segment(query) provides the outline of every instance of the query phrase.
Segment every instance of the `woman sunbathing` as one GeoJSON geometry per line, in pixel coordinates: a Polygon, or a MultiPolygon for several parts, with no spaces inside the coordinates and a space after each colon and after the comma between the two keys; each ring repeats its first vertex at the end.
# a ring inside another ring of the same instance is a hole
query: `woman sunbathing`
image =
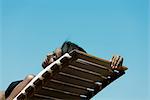
{"type": "MultiPolygon", "coordinates": [[[[78,50],[86,53],[86,51],[77,45],[69,41],[65,41],[67,42],[64,42],[61,48],[55,48],[57,49],[53,52],[48,54],[44,61],[43,60],[42,67],[45,68],[53,62],[63,55],[63,54],[68,53],[73,50],[76,49],[78,50]]],[[[7,100],[11,100],[16,97],[18,93],[19,95],[19,91],[20,93],[21,91],[34,77],[34,75],[28,75],[24,80],[20,80],[18,81],[12,82],[6,90],[5,93],[5,97],[7,100]]],[[[117,69],[119,65],[120,66],[121,66],[123,61],[123,58],[119,56],[113,56],[111,61],[111,65],[112,69],[117,69]]]]}

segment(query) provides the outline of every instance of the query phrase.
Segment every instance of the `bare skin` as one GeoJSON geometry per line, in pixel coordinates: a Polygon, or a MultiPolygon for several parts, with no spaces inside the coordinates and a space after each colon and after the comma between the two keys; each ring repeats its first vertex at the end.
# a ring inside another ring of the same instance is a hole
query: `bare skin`
{"type": "Polygon", "coordinates": [[[34,77],[34,75],[28,75],[27,77],[14,88],[10,95],[6,100],[14,100],[12,99],[16,97],[14,96],[18,96],[16,95],[20,93],[18,92],[22,92],[21,91],[34,77]]]}
{"type": "Polygon", "coordinates": [[[42,64],[43,69],[44,68],[51,64],[53,62],[57,59],[62,55],[62,50],[60,48],[56,48],[56,50],[52,53],[48,53],[46,58],[44,60],[42,64]]]}
{"type": "Polygon", "coordinates": [[[0,100],[5,100],[5,95],[3,91],[0,91],[0,100]]]}
{"type": "Polygon", "coordinates": [[[124,59],[120,56],[116,55],[117,56],[113,56],[111,60],[111,68],[113,69],[117,69],[118,67],[122,66],[123,60],[124,59]]]}
{"type": "MultiPolygon", "coordinates": [[[[33,75],[28,75],[24,80],[15,87],[10,95],[6,100],[11,100],[16,97],[18,93],[31,81],[34,77],[33,75]]],[[[58,48],[52,53],[48,53],[42,64],[42,67],[45,68],[60,57],[61,55],[62,57],[62,50],[59,48],[58,48]]],[[[122,65],[123,59],[121,56],[113,56],[111,60],[111,68],[113,69],[117,69],[118,67],[122,65]]]]}

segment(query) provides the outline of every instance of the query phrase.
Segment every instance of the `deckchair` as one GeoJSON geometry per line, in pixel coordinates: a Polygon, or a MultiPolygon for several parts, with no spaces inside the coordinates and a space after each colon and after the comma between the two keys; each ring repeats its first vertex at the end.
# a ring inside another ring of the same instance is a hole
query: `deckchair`
{"type": "Polygon", "coordinates": [[[77,50],[74,50],[70,52],[65,54],[58,59],[43,70],[36,76],[32,80],[14,99],[15,100],[88,100],[90,99],[103,89],[112,82],[124,74],[126,69],[127,71],[127,67],[121,66],[116,70],[112,70],[111,66],[110,68],[111,63],[110,61],[95,57],[89,54],[87,54],[77,50]]]}

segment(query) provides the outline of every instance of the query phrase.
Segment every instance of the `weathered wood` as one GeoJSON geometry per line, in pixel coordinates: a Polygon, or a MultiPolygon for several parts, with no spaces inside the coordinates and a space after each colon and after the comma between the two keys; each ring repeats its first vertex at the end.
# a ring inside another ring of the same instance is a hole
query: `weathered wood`
{"type": "Polygon", "coordinates": [[[68,67],[63,69],[62,72],[64,73],[71,74],[75,76],[76,76],[90,80],[96,81],[101,80],[102,81],[106,79],[107,79],[107,78],[98,73],[95,73],[91,71],[89,71],[85,69],[77,68],[79,67],[69,65],[68,67]]]}
{"type": "Polygon", "coordinates": [[[89,80],[84,78],[82,78],[78,76],[76,76],[69,74],[61,72],[60,73],[53,78],[53,79],[64,82],[74,84],[85,87],[92,87],[94,83],[94,81],[93,80],[89,80]]]}
{"type": "MultiPolygon", "coordinates": [[[[57,81],[58,82],[51,80],[53,81],[51,81],[44,85],[44,87],[52,88],[56,88],[54,89],[65,91],[74,93],[79,94],[87,94],[88,90],[87,92],[86,88],[82,89],[84,88],[79,88],[71,85],[65,84],[63,84],[60,80],[59,82],[57,81]]],[[[70,84],[71,84],[71,83],[70,82],[70,84]]]]}
{"type": "MultiPolygon", "coordinates": [[[[86,53],[82,52],[78,50],[74,50],[70,52],[70,55],[75,55],[76,57],[76,58],[85,60],[90,62],[104,66],[109,69],[111,69],[111,68],[110,64],[111,66],[111,61],[96,57],[86,53]]],[[[123,71],[124,69],[124,71],[128,69],[127,67],[123,66],[119,66],[117,70],[119,71],[123,71]]]]}
{"type": "MultiPolygon", "coordinates": [[[[112,82],[124,74],[127,67],[121,66],[120,69],[114,70],[110,67],[111,63],[110,61],[99,58],[96,57],[76,50],[72,50],[68,55],[68,53],[64,55],[49,66],[41,72],[29,83],[31,85],[27,85],[20,93],[16,98],[20,100],[25,100],[26,98],[29,100],[67,100],[79,100],[83,99],[84,100],[88,100],[90,99],[100,91],[112,82]]],[[[16,99],[15,99],[13,100],[18,100],[16,99]]]]}
{"type": "Polygon", "coordinates": [[[43,95],[35,94],[33,94],[35,95],[27,99],[30,100],[64,100],[62,99],[56,98],[43,95]]]}
{"type": "Polygon", "coordinates": [[[68,92],[67,92],[60,90],[55,89],[46,87],[43,87],[38,93],[38,94],[43,95],[49,97],[57,98],[64,99],[70,99],[79,100],[80,99],[80,95],[68,92]]]}
{"type": "Polygon", "coordinates": [[[80,68],[95,72],[95,73],[99,73],[103,75],[103,76],[107,76],[113,74],[113,71],[109,69],[108,69],[104,66],[92,63],[89,62],[84,60],[76,60],[78,61],[74,61],[70,63],[70,65],[77,66],[80,68]]]}

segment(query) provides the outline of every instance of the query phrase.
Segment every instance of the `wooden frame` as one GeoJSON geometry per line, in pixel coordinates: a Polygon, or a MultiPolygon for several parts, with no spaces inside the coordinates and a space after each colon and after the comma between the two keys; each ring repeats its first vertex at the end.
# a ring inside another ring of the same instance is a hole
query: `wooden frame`
{"type": "Polygon", "coordinates": [[[127,71],[127,67],[122,66],[118,69],[116,70],[112,70],[110,66],[111,62],[107,60],[102,59],[82,52],[77,50],[74,50],[69,53],[67,53],[51,64],[39,73],[28,85],[16,96],[14,100],[57,100],[64,100],[68,99],[73,100],[88,100],[90,99],[100,91],[112,82],[124,74],[126,69],[127,71]]]}

